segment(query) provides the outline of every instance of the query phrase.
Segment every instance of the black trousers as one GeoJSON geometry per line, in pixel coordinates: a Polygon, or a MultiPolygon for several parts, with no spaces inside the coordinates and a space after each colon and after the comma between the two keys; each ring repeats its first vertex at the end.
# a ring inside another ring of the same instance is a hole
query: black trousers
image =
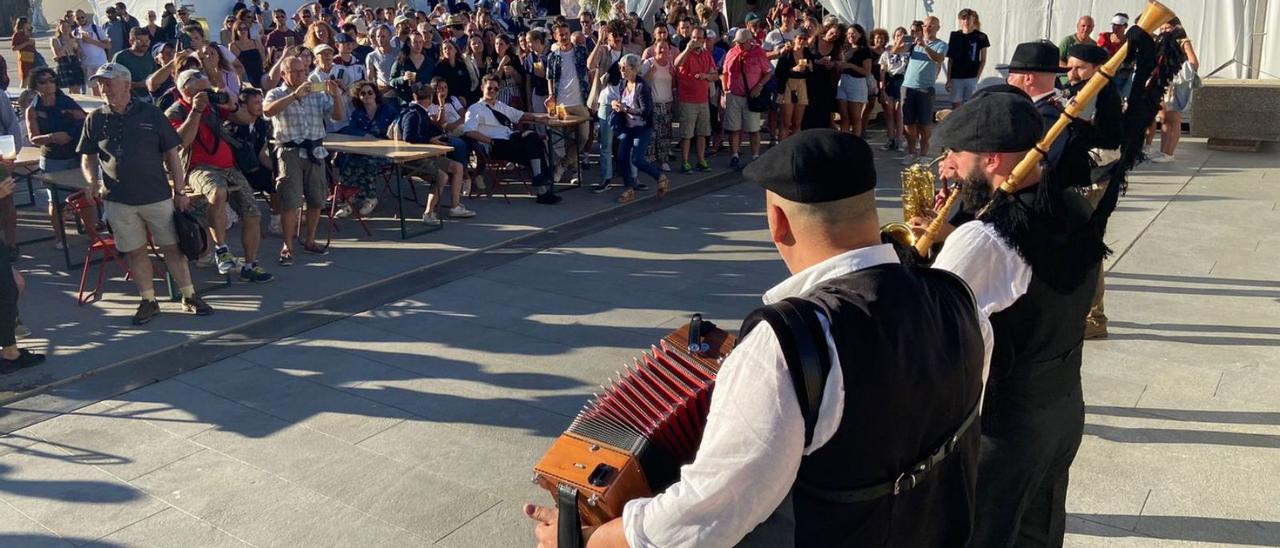
{"type": "Polygon", "coordinates": [[[970,545],[975,547],[1042,546],[1063,546],[1065,530],[1065,504],[1070,468],[1079,447],[1083,431],[1084,411],[1081,389],[1078,383],[1069,394],[1045,405],[1034,407],[1024,406],[999,412],[996,421],[984,420],[976,497],[975,531],[970,545]]]}
{"type": "MultiPolygon", "coordinates": [[[[502,140],[496,139],[492,141],[491,158],[520,163],[533,168],[530,164],[532,160],[538,160],[542,162],[541,169],[547,168],[545,143],[537,134],[530,131],[526,132],[513,133],[508,139],[502,140]]],[[[540,185],[539,180],[545,177],[545,172],[541,177],[535,176],[534,186],[540,185]]]]}
{"type": "Polygon", "coordinates": [[[19,315],[18,306],[19,291],[14,276],[12,266],[13,260],[16,256],[16,249],[3,242],[0,242],[0,345],[5,347],[16,345],[15,329],[19,315]]]}

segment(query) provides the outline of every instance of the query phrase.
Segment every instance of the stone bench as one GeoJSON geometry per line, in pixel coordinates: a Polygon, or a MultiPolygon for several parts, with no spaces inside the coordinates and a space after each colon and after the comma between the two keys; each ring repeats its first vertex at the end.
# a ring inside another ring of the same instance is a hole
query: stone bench
{"type": "Polygon", "coordinates": [[[1202,86],[1195,90],[1191,108],[1191,136],[1208,138],[1208,145],[1211,149],[1256,151],[1262,141],[1280,141],[1280,80],[1205,79],[1202,86]]]}

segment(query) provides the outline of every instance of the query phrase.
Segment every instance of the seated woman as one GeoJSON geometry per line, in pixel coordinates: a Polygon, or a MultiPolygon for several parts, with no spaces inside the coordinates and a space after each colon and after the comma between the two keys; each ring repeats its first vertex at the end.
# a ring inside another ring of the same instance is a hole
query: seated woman
{"type": "MultiPolygon", "coordinates": [[[[460,163],[465,167],[470,164],[469,157],[471,150],[470,144],[463,136],[463,117],[466,111],[465,101],[461,98],[450,94],[450,87],[444,78],[437,76],[432,79],[430,83],[434,91],[430,104],[427,108],[427,112],[432,122],[441,129],[444,134],[444,139],[454,150],[447,156],[452,160],[460,163]]],[[[464,194],[470,189],[470,177],[464,183],[464,194]]]]}
{"type": "MultiPolygon", "coordinates": [[[[36,93],[36,99],[26,111],[25,120],[31,143],[40,147],[39,168],[44,172],[51,172],[80,169],[80,155],[75,151],[86,115],[83,109],[70,97],[59,89],[56,71],[47,67],[40,67],[32,70],[27,83],[28,89],[36,93]]],[[[63,249],[66,245],[55,222],[55,249],[63,249]]],[[[49,209],[50,219],[55,219],[55,208],[62,205],[53,203],[51,191],[49,197],[49,209]]],[[[91,211],[88,217],[97,218],[97,211],[91,211]]],[[[83,227],[91,231],[97,227],[83,227]]]]}
{"type": "MultiPolygon", "coordinates": [[[[342,186],[359,188],[359,193],[348,202],[340,205],[334,217],[345,217],[350,215],[354,206],[359,212],[360,217],[367,217],[377,205],[377,179],[383,167],[390,165],[389,159],[370,155],[338,154],[334,161],[339,171],[338,183],[342,186]]],[[[381,93],[373,82],[366,80],[354,82],[350,89],[351,100],[348,124],[338,132],[358,136],[367,136],[383,139],[387,138],[388,128],[395,122],[398,111],[390,102],[383,100],[381,93]]]]}

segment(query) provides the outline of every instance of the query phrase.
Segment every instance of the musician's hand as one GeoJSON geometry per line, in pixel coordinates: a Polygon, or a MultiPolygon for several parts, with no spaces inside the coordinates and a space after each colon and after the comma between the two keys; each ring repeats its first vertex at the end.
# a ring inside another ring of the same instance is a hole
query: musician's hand
{"type": "Polygon", "coordinates": [[[558,514],[555,509],[526,503],[524,507],[524,514],[536,522],[534,533],[537,548],[558,548],[558,514]]]}

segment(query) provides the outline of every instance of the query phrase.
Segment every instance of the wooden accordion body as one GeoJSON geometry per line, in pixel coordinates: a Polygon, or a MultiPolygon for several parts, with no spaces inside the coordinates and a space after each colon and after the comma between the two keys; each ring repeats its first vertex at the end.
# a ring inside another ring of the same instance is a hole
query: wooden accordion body
{"type": "Polygon", "coordinates": [[[721,361],[733,347],[735,337],[696,316],[693,321],[662,338],[584,406],[569,427],[553,444],[535,467],[534,481],[556,497],[561,484],[577,489],[579,514],[584,525],[599,525],[620,516],[626,501],[653,495],[678,480],[679,467],[692,461],[700,443],[709,408],[711,393],[721,361]],[[690,332],[695,336],[690,345],[690,332]]]}

